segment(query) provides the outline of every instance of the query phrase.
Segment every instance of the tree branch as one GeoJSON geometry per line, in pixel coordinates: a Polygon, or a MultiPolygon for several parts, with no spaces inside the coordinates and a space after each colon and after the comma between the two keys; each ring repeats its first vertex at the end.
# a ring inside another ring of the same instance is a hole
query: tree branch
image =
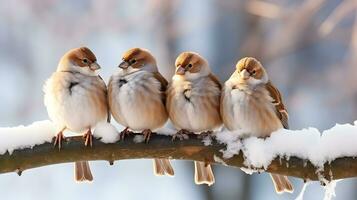
{"type": "MultiPolygon", "coordinates": [[[[106,160],[113,163],[115,160],[151,158],[166,158],[184,160],[206,161],[211,163],[222,164],[222,159],[225,165],[236,167],[245,167],[242,153],[229,159],[223,159],[220,150],[224,149],[226,145],[218,144],[214,139],[211,145],[206,146],[202,143],[201,139],[193,138],[181,141],[179,140],[171,141],[171,137],[160,135],[154,135],[148,143],[136,143],[133,141],[134,135],[125,137],[125,141],[120,141],[113,144],[106,144],[101,142],[97,139],[93,139],[93,148],[85,147],[83,143],[83,138],[79,136],[66,138],[60,151],[50,143],[46,143],[36,146],[32,149],[28,148],[20,150],[15,150],[11,155],[8,153],[0,156],[0,173],[16,172],[20,173],[25,170],[48,165],[78,161],[83,160],[106,160]]],[[[357,159],[353,157],[338,158],[330,163],[325,163],[323,171],[320,171],[319,175],[316,173],[318,169],[309,161],[294,157],[288,159],[284,158],[275,158],[265,171],[273,173],[302,178],[306,180],[318,180],[322,176],[328,180],[348,178],[357,176],[357,159]]]]}

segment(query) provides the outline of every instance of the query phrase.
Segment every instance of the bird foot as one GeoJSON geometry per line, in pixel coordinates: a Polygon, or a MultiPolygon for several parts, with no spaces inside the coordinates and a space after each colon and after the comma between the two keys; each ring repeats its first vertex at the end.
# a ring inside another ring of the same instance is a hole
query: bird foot
{"type": "Polygon", "coordinates": [[[60,150],[62,146],[62,140],[63,140],[65,139],[63,135],[63,131],[60,131],[56,136],[54,142],[54,147],[58,146],[59,151],[60,150]]]}
{"type": "Polygon", "coordinates": [[[120,132],[119,140],[124,140],[125,137],[130,135],[131,133],[132,135],[132,130],[131,132],[127,126],[123,131],[120,132]]]}
{"type": "Polygon", "coordinates": [[[176,140],[177,137],[179,140],[189,139],[189,134],[191,134],[193,133],[183,129],[177,132],[177,133],[172,136],[172,141],[176,140]]]}
{"type": "Polygon", "coordinates": [[[142,133],[144,136],[144,140],[147,144],[149,142],[152,132],[150,129],[145,129],[142,133]]]}
{"type": "Polygon", "coordinates": [[[85,143],[84,142],[85,146],[91,145],[89,146],[92,147],[93,145],[93,138],[90,128],[83,136],[85,143]]]}

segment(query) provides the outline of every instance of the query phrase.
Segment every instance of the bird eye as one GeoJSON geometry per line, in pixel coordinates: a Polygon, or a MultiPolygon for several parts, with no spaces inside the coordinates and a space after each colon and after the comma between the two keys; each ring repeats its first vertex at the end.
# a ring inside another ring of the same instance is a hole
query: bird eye
{"type": "Polygon", "coordinates": [[[251,74],[254,75],[256,74],[256,70],[253,70],[251,74]]]}
{"type": "Polygon", "coordinates": [[[135,64],[136,63],[136,59],[132,59],[131,61],[130,59],[130,64],[135,64]]]}
{"type": "Polygon", "coordinates": [[[191,68],[192,66],[191,62],[189,65],[188,63],[188,67],[191,68]]]}
{"type": "Polygon", "coordinates": [[[82,61],[83,63],[88,64],[88,59],[84,58],[82,61]]]}

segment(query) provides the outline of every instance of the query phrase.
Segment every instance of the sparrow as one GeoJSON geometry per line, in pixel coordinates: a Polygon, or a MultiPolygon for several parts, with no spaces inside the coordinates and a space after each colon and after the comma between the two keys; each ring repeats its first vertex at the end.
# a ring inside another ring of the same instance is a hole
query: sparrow
{"type": "MultiPolygon", "coordinates": [[[[208,62],[200,55],[194,52],[182,52],[177,58],[175,62],[176,70],[167,91],[167,102],[166,107],[169,117],[176,129],[180,130],[177,134],[186,133],[208,134],[223,124],[220,116],[220,103],[221,85],[218,79],[211,72],[208,62]]],[[[215,179],[210,164],[203,162],[195,161],[195,183],[212,185],[215,181],[215,179]]]]}
{"type": "MultiPolygon", "coordinates": [[[[124,139],[125,135],[131,134],[129,130],[142,131],[145,141],[148,142],[150,138],[152,131],[161,127],[165,124],[168,118],[168,115],[165,108],[166,98],[166,94],[165,93],[168,83],[158,70],[156,61],[152,54],[147,50],[140,48],[132,48],[123,54],[121,63],[119,64],[118,69],[111,77],[108,86],[108,100],[111,113],[114,119],[120,124],[126,127],[121,134],[121,139],[124,139]]],[[[168,159],[154,159],[154,173],[157,175],[165,175],[174,176],[174,171],[168,159]]]]}
{"type": "MultiPolygon", "coordinates": [[[[48,114],[50,118],[56,125],[59,131],[54,141],[54,145],[61,149],[62,141],[64,139],[63,130],[69,130],[78,133],[84,133],[84,142],[85,146],[92,146],[92,129],[100,122],[108,120],[108,114],[107,91],[105,83],[98,74],[100,67],[94,54],[88,47],[80,47],[68,51],[60,60],[57,69],[46,82],[44,86],[44,103],[47,109],[48,114]]],[[[90,170],[88,161],[80,161],[75,163],[75,181],[92,181],[93,177],[90,170]]]]}
{"type": "MultiPolygon", "coordinates": [[[[238,61],[235,72],[231,76],[225,83],[222,91],[221,102],[221,114],[223,122],[227,129],[232,131],[240,129],[249,136],[253,136],[265,138],[270,136],[272,132],[282,128],[288,129],[288,113],[284,105],[280,92],[269,80],[267,72],[262,65],[257,59],[250,57],[246,57],[238,61]]],[[[270,174],[277,193],[289,192],[293,192],[293,186],[285,175],[270,174]]]]}

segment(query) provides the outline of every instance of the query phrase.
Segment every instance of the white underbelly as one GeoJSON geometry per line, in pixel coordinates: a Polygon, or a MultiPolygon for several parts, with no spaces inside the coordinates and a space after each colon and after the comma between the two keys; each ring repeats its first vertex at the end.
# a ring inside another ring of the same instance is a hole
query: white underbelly
{"type": "Polygon", "coordinates": [[[228,105],[232,105],[232,111],[228,113],[233,120],[229,125],[232,130],[241,129],[245,133],[249,135],[260,137],[265,137],[270,135],[270,133],[278,129],[282,128],[282,124],[276,115],[274,105],[269,101],[264,101],[264,99],[256,99],[255,97],[237,89],[230,92],[231,98],[229,98],[228,105]]]}
{"type": "Polygon", "coordinates": [[[50,107],[48,105],[48,112],[51,119],[61,128],[65,127],[70,130],[76,132],[83,132],[90,128],[95,127],[98,122],[105,121],[107,115],[102,111],[92,102],[86,97],[80,94],[72,94],[71,96],[67,95],[68,96],[61,101],[54,100],[50,107]]]}
{"type": "Polygon", "coordinates": [[[119,88],[117,92],[113,93],[115,101],[114,104],[116,104],[113,108],[117,110],[112,110],[112,113],[115,113],[114,116],[117,122],[135,131],[141,131],[145,129],[151,129],[153,130],[159,128],[164,125],[167,120],[167,115],[166,110],[161,98],[160,93],[156,92],[145,91],[145,90],[139,86],[133,86],[128,83],[119,88]]]}
{"type": "Polygon", "coordinates": [[[185,129],[191,131],[202,131],[208,128],[206,126],[203,122],[202,118],[205,118],[205,112],[201,110],[198,106],[194,107],[195,106],[191,103],[186,101],[187,100],[181,100],[183,101],[177,100],[179,101],[174,102],[176,109],[175,108],[176,115],[175,119],[176,119],[174,123],[181,129],[185,129]]]}
{"type": "Polygon", "coordinates": [[[215,107],[217,106],[207,104],[207,99],[206,104],[202,103],[205,97],[192,97],[190,102],[184,99],[183,95],[179,95],[177,99],[172,102],[173,107],[174,105],[174,110],[173,112],[175,116],[171,119],[173,123],[177,128],[186,130],[194,132],[201,132],[211,130],[218,128],[221,124],[220,116],[219,115],[219,111],[215,107]]]}

